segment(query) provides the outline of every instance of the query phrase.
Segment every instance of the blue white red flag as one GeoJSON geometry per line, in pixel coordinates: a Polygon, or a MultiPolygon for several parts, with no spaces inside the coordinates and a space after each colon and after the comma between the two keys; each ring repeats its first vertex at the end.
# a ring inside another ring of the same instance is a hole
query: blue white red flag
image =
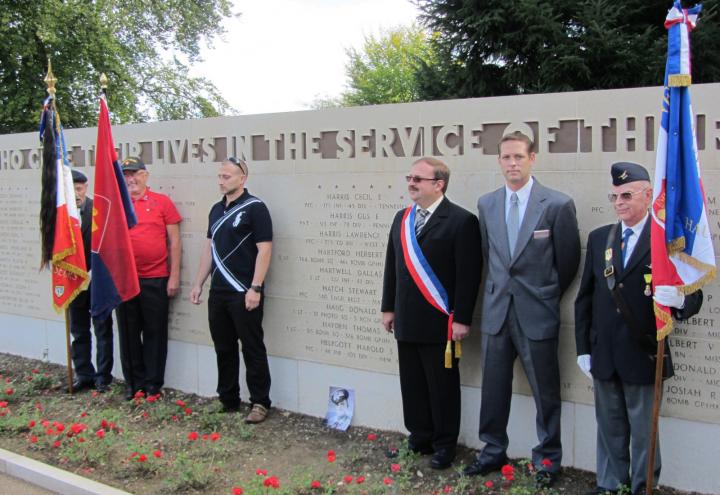
{"type": "MultiPolygon", "coordinates": [[[[447,342],[445,354],[445,368],[452,368],[452,348],[451,350],[453,314],[450,308],[447,292],[427,261],[418,243],[414,226],[417,209],[417,204],[406,209],[402,219],[400,236],[403,255],[407,269],[419,290],[428,303],[448,316],[447,337],[447,342]]],[[[461,358],[461,348],[460,341],[455,341],[455,358],[461,358]]]]}
{"type": "MultiPolygon", "coordinates": [[[[699,164],[689,88],[691,81],[690,46],[690,33],[696,24],[700,6],[682,10],[680,2],[676,1],[667,16],[665,26],[668,30],[668,56],[665,76],[663,106],[659,133],[653,194],[651,236],[652,278],[653,285],[675,285],[685,294],[694,292],[716,276],[715,256],[710,232],[704,191],[699,164]]],[[[669,334],[673,327],[669,308],[655,304],[655,313],[659,340],[669,334]]]]}
{"type": "Polygon", "coordinates": [[[134,211],[118,160],[112,136],[108,109],[105,99],[101,97],[96,150],[93,218],[91,255],[92,261],[91,310],[92,316],[99,319],[106,319],[117,305],[136,296],[139,292],[139,283],[133,251],[128,230],[137,223],[134,211]]]}
{"type": "Polygon", "coordinates": [[[52,295],[53,307],[59,312],[65,309],[81,291],[87,288],[89,277],[87,272],[78,210],[76,205],[74,188],[68,163],[60,116],[55,107],[53,97],[49,97],[44,102],[40,128],[40,136],[43,142],[43,160],[41,206],[42,265],[51,264],[52,295]]]}

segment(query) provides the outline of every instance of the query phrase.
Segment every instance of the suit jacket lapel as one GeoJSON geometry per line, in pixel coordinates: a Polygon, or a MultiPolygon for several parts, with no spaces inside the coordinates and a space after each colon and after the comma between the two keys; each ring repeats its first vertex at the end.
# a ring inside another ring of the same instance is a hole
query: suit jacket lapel
{"type": "Polygon", "coordinates": [[[650,249],[650,236],[649,232],[650,228],[650,221],[649,217],[644,226],[639,238],[623,271],[622,275],[624,276],[628,273],[644,258],[645,258],[650,249]]]}
{"type": "Polygon", "coordinates": [[[510,261],[508,237],[507,231],[505,205],[506,193],[504,186],[494,192],[486,213],[487,234],[490,242],[496,245],[496,250],[500,255],[505,265],[509,265],[510,261]]]}
{"type": "Polygon", "coordinates": [[[440,204],[430,217],[430,218],[421,230],[418,236],[418,243],[432,230],[438,225],[440,225],[447,216],[447,211],[449,200],[445,196],[440,204]]]}
{"type": "Polygon", "coordinates": [[[534,178],[534,183],[532,187],[518,235],[516,246],[511,264],[518,258],[530,240],[533,232],[544,211],[544,207],[545,195],[539,183],[534,178]]]}
{"type": "Polygon", "coordinates": [[[618,279],[622,276],[624,271],[622,259],[622,224],[619,222],[612,227],[615,229],[615,235],[613,244],[612,249],[613,260],[613,264],[616,275],[616,279],[618,279]]]}

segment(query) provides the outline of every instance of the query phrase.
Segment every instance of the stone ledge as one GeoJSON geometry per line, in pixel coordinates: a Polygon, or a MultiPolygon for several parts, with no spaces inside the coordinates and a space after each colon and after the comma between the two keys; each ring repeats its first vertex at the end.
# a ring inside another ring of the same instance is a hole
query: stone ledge
{"type": "Polygon", "coordinates": [[[103,484],[40,462],[0,448],[0,472],[54,492],[66,495],[132,495],[129,493],[103,484]]]}

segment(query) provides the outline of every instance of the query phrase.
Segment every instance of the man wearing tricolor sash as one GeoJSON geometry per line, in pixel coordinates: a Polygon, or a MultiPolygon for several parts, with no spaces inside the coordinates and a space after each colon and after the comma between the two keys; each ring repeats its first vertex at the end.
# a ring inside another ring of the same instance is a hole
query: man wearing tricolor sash
{"type": "Polygon", "coordinates": [[[485,445],[475,461],[463,471],[467,475],[483,475],[501,468],[507,461],[508,434],[507,430],[512,392],[513,366],[516,359],[520,359],[535,400],[538,444],[532,449],[532,461],[537,470],[536,482],[543,486],[552,485],[560,468],[562,456],[560,428],[561,406],[558,349],[560,326],[560,299],[575,277],[580,257],[580,240],[573,199],[562,193],[544,186],[530,174],[535,161],[534,142],[518,131],[501,138],[498,161],[506,183],[500,188],[479,198],[478,206],[485,271],[481,325],[483,370],[479,438],[485,445]]]}
{"type": "Polygon", "coordinates": [[[406,178],[412,205],[396,214],[390,232],[386,258],[381,311],[384,329],[394,333],[398,347],[399,369],[405,427],[410,431],[408,446],[411,451],[422,454],[433,454],[429,465],[435,469],[448,468],[454,459],[460,424],[460,382],[458,366],[460,343],[469,333],[480,280],[480,240],[477,218],[466,210],[450,202],[445,196],[450,176],[448,166],[433,158],[422,158],[415,162],[406,178]]]}

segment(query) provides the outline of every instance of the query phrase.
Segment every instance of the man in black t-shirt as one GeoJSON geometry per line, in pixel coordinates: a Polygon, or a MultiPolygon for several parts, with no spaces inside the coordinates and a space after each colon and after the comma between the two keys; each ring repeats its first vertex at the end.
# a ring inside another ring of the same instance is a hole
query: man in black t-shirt
{"type": "Polygon", "coordinates": [[[241,343],[252,410],[244,420],[248,423],[259,423],[265,419],[271,403],[269,396],[271,382],[266,349],[263,340],[263,285],[270,264],[272,245],[272,224],[270,214],[263,201],[249,194],[245,186],[249,170],[245,161],[231,157],[222,162],[218,173],[219,187],[224,197],[210,209],[207,238],[190,296],[191,302],[199,305],[203,284],[210,274],[211,280],[208,307],[209,327],[217,357],[218,375],[217,393],[225,411],[238,411],[240,404],[238,338],[241,343]]]}

